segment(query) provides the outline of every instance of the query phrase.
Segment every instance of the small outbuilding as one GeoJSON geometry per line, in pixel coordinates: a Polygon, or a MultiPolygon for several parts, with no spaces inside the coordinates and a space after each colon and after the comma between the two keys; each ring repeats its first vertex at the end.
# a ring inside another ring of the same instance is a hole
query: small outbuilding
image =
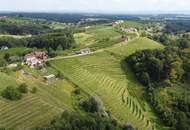
{"type": "Polygon", "coordinates": [[[50,75],[42,77],[45,79],[43,80],[55,80],[56,78],[57,77],[53,74],[50,75]]]}
{"type": "Polygon", "coordinates": [[[18,65],[16,64],[9,64],[7,67],[7,68],[12,69],[18,67],[18,65]]]}
{"type": "Polygon", "coordinates": [[[91,53],[90,48],[85,48],[80,50],[80,54],[87,54],[91,53]]]}

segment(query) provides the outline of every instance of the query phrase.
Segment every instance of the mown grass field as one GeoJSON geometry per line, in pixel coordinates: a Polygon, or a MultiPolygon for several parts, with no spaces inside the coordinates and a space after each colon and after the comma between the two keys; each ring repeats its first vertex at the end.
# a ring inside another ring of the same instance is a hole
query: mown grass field
{"type": "Polygon", "coordinates": [[[92,55],[67,59],[51,61],[50,63],[53,67],[62,72],[68,78],[89,94],[97,96],[101,99],[106,107],[116,119],[123,123],[130,123],[140,130],[144,130],[149,129],[153,126],[150,120],[151,120],[150,114],[152,111],[147,110],[147,107],[143,97],[144,87],[137,82],[129,68],[125,66],[126,70],[123,70],[124,65],[122,61],[121,57],[129,55],[136,51],[140,49],[145,49],[162,48],[161,45],[148,39],[144,38],[140,38],[127,44],[119,44],[112,47],[103,52],[92,55]]]}
{"type": "Polygon", "coordinates": [[[1,96],[0,101],[0,128],[13,128],[16,130],[26,130],[47,125],[53,119],[65,110],[73,110],[73,98],[72,94],[75,89],[75,87],[67,81],[65,80],[46,81],[46,83],[43,79],[42,76],[49,74],[55,73],[55,70],[51,68],[47,68],[47,70],[43,70],[41,71],[37,70],[33,70],[26,67],[26,68],[23,69],[29,74],[26,75],[21,72],[23,71],[12,72],[7,74],[5,73],[0,73],[0,93],[2,92],[4,88],[8,86],[12,86],[16,87],[20,84],[23,83],[27,84],[28,88],[29,88],[30,92],[24,95],[24,96],[21,100],[17,101],[11,101],[4,99],[1,96]],[[33,93],[31,92],[34,87],[37,88],[37,92],[33,93]]]}

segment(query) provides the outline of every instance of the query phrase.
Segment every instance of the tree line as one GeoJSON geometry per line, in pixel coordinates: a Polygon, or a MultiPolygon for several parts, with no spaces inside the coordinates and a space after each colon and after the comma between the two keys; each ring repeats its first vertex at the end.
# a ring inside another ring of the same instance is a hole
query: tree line
{"type": "Polygon", "coordinates": [[[47,32],[50,32],[51,30],[48,26],[44,25],[26,24],[22,24],[6,23],[0,23],[0,33],[3,34],[18,35],[23,35],[30,34],[35,35],[47,32]]]}
{"type": "Polygon", "coordinates": [[[8,48],[19,47],[25,47],[32,48],[47,49],[47,50],[52,49],[56,51],[59,47],[60,48],[63,50],[68,49],[74,47],[75,47],[75,41],[73,35],[74,32],[73,31],[69,29],[65,29],[60,32],[51,33],[36,35],[33,36],[28,38],[23,38],[19,39],[17,38],[9,37],[3,36],[5,37],[0,37],[0,47],[5,46],[10,47],[8,48]]]}

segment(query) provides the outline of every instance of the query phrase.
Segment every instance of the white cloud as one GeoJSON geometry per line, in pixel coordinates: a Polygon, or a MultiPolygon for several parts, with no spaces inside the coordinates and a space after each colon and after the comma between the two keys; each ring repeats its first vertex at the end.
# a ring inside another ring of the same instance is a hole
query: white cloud
{"type": "Polygon", "coordinates": [[[111,12],[115,11],[116,12],[127,12],[131,11],[132,12],[153,11],[190,11],[190,0],[0,0],[0,10],[4,10],[25,11],[29,10],[40,11],[68,11],[83,11],[81,10],[90,11],[111,12]]]}

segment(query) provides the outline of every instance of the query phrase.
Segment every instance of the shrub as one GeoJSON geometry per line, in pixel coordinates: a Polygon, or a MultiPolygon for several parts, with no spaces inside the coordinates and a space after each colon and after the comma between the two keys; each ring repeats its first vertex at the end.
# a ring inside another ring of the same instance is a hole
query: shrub
{"type": "Polygon", "coordinates": [[[95,97],[91,97],[87,100],[85,100],[80,102],[80,106],[87,112],[94,113],[98,113],[104,115],[102,116],[107,116],[107,113],[106,113],[102,104],[101,101],[100,101],[95,97]]]}
{"type": "Polygon", "coordinates": [[[78,88],[74,90],[74,93],[77,95],[79,95],[81,92],[79,88],[78,88]]]}
{"type": "Polygon", "coordinates": [[[58,70],[56,77],[60,79],[63,79],[64,77],[64,75],[59,71],[58,70]]]}
{"type": "Polygon", "coordinates": [[[10,56],[10,54],[9,53],[5,53],[4,58],[8,63],[10,56]]]}
{"type": "Polygon", "coordinates": [[[2,97],[10,100],[18,100],[22,98],[22,94],[18,91],[19,90],[11,86],[10,86],[6,88],[5,89],[2,93],[2,97]]]}
{"type": "Polygon", "coordinates": [[[37,88],[35,87],[31,89],[33,90],[30,92],[35,93],[37,92],[37,88]]]}
{"type": "Polygon", "coordinates": [[[18,89],[20,93],[28,93],[28,88],[26,84],[21,84],[18,89]]]}
{"type": "Polygon", "coordinates": [[[123,130],[135,130],[132,125],[128,124],[126,124],[123,126],[123,130]]]}

